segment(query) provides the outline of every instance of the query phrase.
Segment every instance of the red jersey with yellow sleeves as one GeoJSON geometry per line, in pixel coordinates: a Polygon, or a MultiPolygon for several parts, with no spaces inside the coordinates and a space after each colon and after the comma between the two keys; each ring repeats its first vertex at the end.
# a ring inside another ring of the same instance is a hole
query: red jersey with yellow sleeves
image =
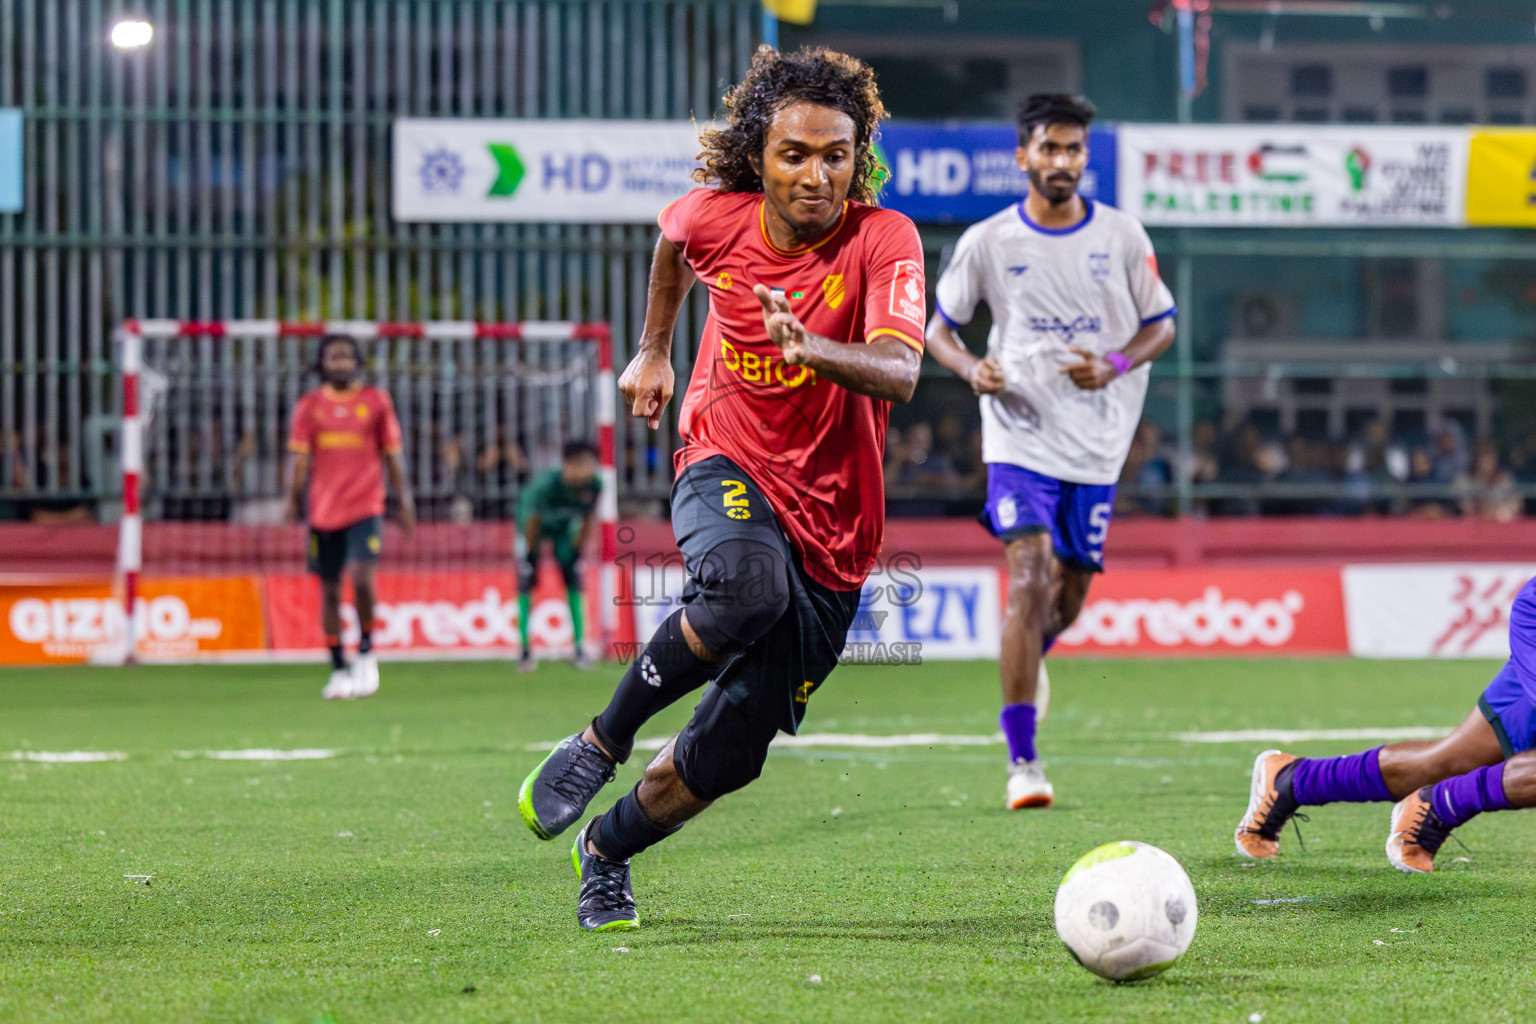
{"type": "Polygon", "coordinates": [[[770,501],[807,574],[823,586],[844,591],[860,588],[880,550],[884,524],[883,453],[890,403],[855,393],[822,379],[807,367],[785,365],[779,348],[768,338],[754,284],[781,290],[808,331],[839,343],[860,344],[890,339],[922,352],[925,317],[924,261],[916,227],[903,214],[849,201],[834,229],[819,241],[794,250],[781,250],[768,239],[763,194],[697,189],[668,206],[658,217],[664,236],[679,249],[710,295],[710,310],[679,418],[683,445],[674,458],[677,470],[719,453],[740,466],[770,501]]]}
{"type": "Polygon", "coordinates": [[[382,457],[401,451],[401,431],[391,399],[386,392],[371,386],[358,386],[342,391],[326,385],[303,396],[294,408],[289,440],[289,450],[311,454],[308,490],[308,522],[314,530],[334,531],[383,513],[386,504],[382,457]]]}

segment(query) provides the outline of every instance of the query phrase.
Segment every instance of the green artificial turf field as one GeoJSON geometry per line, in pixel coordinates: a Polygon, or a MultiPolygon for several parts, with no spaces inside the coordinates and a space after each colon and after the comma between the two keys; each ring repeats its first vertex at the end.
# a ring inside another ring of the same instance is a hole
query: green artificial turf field
{"type": "MultiPolygon", "coordinates": [[[[9,1021],[551,1021],[1077,1021],[1366,1022],[1536,1019],[1531,923],[1536,912],[1528,813],[1485,815],[1460,831],[1471,855],[1449,843],[1434,877],[1403,877],[1385,862],[1387,805],[1315,808],[1302,853],[1288,830],[1278,862],[1248,866],[1235,857],[1230,834],[1244,807],[1255,743],[1192,743],[1171,738],[1186,730],[1451,726],[1465,715],[1494,667],[1486,663],[1375,663],[1344,661],[1056,662],[1054,703],[1042,740],[1059,803],[1049,811],[1002,811],[1002,746],[776,750],[762,778],[635,862],[642,930],[589,936],[576,927],[569,835],[540,843],[518,819],[517,784],[542,755],[528,746],[567,735],[604,705],[616,673],[548,665],[526,677],[501,664],[387,664],[380,696],[356,704],[319,701],[321,666],[10,670],[0,673],[0,1018],[9,1021]],[[1078,968],[1054,936],[1051,901],[1060,875],[1087,848],[1122,837],[1158,844],[1185,863],[1200,899],[1199,931],[1185,960],[1162,978],[1114,986],[1078,968]],[[213,760],[196,753],[251,748],[331,748],[333,758],[295,761],[213,760]],[[53,764],[14,759],[11,751],[121,751],[123,761],[53,764]]],[[[812,700],[807,732],[986,734],[996,731],[995,665],[842,668],[812,700]]],[[[593,808],[600,811],[636,780],[647,755],[638,753],[593,808]]],[[[1295,743],[1301,753],[1343,753],[1370,742],[1295,743]]],[[[652,736],[682,724],[686,706],[653,723],[652,736]]]]}

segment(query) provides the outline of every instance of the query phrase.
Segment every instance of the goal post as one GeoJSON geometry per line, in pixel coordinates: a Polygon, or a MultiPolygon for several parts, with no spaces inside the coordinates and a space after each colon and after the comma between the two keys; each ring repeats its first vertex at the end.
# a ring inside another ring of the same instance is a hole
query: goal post
{"type": "MultiPolygon", "coordinates": [[[[534,473],[559,464],[563,444],[580,439],[597,447],[602,487],[589,549],[585,604],[588,642],[606,643],[616,631],[614,561],[616,553],[615,387],[611,333],[606,323],[430,321],[421,322],[229,320],[203,322],[144,318],[123,323],[120,332],[122,505],[116,567],[120,614],[133,628],[120,630],[116,651],[95,660],[279,659],[311,656],[318,649],[318,587],[303,572],[303,527],[282,522],[287,435],[294,402],[320,382],[311,372],[319,338],[335,335],[355,339],[364,355],[364,378],[390,394],[401,422],[407,471],[417,503],[418,527],[409,539],[387,524],[378,573],[375,646],[384,657],[514,657],[520,650],[513,540],[518,493],[534,473]]],[[[535,588],[531,644],[550,654],[569,653],[571,623],[558,570],[545,565],[535,588]]]]}

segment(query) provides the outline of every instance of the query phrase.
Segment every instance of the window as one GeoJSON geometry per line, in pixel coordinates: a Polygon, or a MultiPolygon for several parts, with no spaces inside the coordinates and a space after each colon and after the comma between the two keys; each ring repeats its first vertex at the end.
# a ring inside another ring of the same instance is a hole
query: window
{"type": "Polygon", "coordinates": [[[1387,73],[1388,92],[1393,99],[1421,99],[1427,97],[1429,77],[1427,69],[1421,66],[1391,67],[1387,73]]]}
{"type": "Polygon", "coordinates": [[[885,105],[895,117],[930,119],[957,118],[1012,119],[1030,94],[1042,92],[1078,92],[1083,84],[1078,44],[1066,40],[1034,39],[1005,35],[863,35],[817,32],[816,43],[863,58],[875,71],[885,105]]]}
{"type": "Polygon", "coordinates": [[[1491,68],[1486,71],[1484,91],[1487,98],[1494,100],[1523,100],[1526,96],[1526,81],[1525,70],[1518,68],[1491,68]]]}
{"type": "Polygon", "coordinates": [[[1299,43],[1269,47],[1233,40],[1222,45],[1222,115],[1225,120],[1246,122],[1446,124],[1536,124],[1536,47],[1517,49],[1505,46],[1384,44],[1367,47],[1342,43],[1299,43]]]}
{"type": "Polygon", "coordinates": [[[1290,92],[1293,97],[1329,97],[1332,92],[1332,70],[1327,64],[1306,64],[1294,66],[1291,70],[1290,79],[1290,92]]]}

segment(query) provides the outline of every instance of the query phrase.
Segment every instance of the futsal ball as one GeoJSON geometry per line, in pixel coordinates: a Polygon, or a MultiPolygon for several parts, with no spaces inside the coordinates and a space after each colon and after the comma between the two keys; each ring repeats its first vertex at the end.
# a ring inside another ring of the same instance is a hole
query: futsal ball
{"type": "Polygon", "coordinates": [[[1059,937],[1082,966],[1102,977],[1117,981],[1134,981],[1154,976],[1174,965],[1191,944],[1198,918],[1195,894],[1187,874],[1175,858],[1152,845],[1123,840],[1097,847],[1078,860],[1065,875],[1056,894],[1054,916],[1059,937]]]}

